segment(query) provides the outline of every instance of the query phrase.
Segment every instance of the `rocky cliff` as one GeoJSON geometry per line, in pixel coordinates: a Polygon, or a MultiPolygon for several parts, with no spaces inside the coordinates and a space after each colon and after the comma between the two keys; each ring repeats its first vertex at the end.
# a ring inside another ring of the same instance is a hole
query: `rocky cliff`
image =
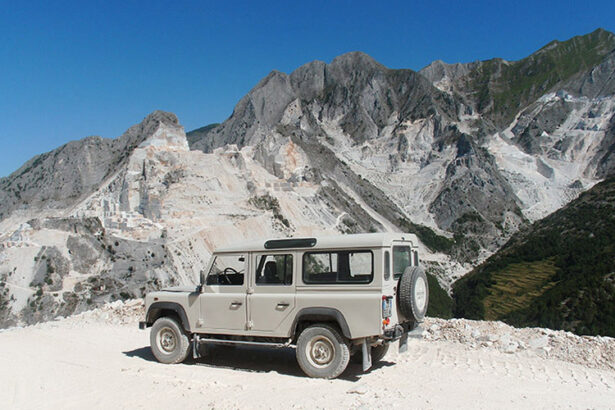
{"type": "Polygon", "coordinates": [[[126,146],[116,157],[113,150],[95,151],[91,145],[92,138],[67,144],[80,150],[90,150],[92,176],[87,184],[78,185],[73,196],[61,195],[72,187],[67,179],[83,180],[80,171],[65,162],[79,163],[79,157],[70,157],[65,146],[41,156],[44,160],[31,162],[32,171],[19,170],[4,181],[9,187],[43,174],[47,183],[39,182],[43,194],[28,193],[36,200],[22,200],[14,210],[9,203],[4,210],[9,215],[0,221],[0,326],[35,322],[86,310],[109,301],[143,296],[147,292],[167,285],[196,283],[214,248],[251,239],[295,235],[309,235],[382,229],[376,213],[370,214],[351,198],[340,198],[334,186],[323,181],[320,171],[307,166],[306,155],[300,146],[288,139],[275,163],[277,176],[254,159],[258,156],[256,147],[227,145],[210,153],[189,150],[185,133],[174,115],[156,111],[116,140],[98,140],[109,146],[126,146]],[[43,199],[48,192],[55,200],[43,199]]]}
{"type": "Polygon", "coordinates": [[[116,139],[89,137],[35,157],[0,183],[0,318],[3,324],[30,322],[85,309],[110,300],[132,297],[166,284],[196,282],[213,248],[240,240],[276,236],[379,231],[413,231],[421,238],[424,264],[446,286],[501,247],[517,230],[555,211],[610,174],[615,166],[615,35],[601,30],[563,42],[555,41],[516,63],[499,59],[451,65],[438,61],[418,72],[389,69],[361,52],[346,53],[330,62],[312,61],[289,74],[273,71],[240,100],[228,120],[185,133],[174,114],[156,111],[116,139]]]}
{"type": "Polygon", "coordinates": [[[275,71],[260,82],[237,105],[232,115],[224,123],[190,132],[191,148],[207,152],[227,144],[256,147],[255,159],[279,177],[276,162],[286,141],[291,140],[303,149],[312,168],[322,169],[321,178],[335,185],[338,196],[353,198],[382,217],[373,228],[412,230],[422,233],[421,238],[433,251],[444,251],[460,262],[477,262],[503,244],[519,227],[543,217],[561,207],[613,171],[613,126],[615,35],[600,29],[587,35],[550,43],[525,59],[513,62],[499,59],[452,65],[437,61],[419,72],[388,69],[363,53],[347,53],[328,63],[316,61],[306,64],[288,75],[275,71]]]}

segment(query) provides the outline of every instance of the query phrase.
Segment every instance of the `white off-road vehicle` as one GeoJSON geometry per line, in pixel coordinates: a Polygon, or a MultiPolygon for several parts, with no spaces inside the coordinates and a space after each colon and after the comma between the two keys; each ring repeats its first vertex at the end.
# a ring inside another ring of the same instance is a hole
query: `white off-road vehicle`
{"type": "Polygon", "coordinates": [[[201,356],[200,344],[246,344],[276,347],[295,346],[298,365],[309,377],[336,378],[346,369],[351,355],[361,352],[364,371],[384,357],[391,342],[399,340],[399,351],[406,351],[408,334],[424,317],[428,304],[428,283],[424,272],[419,265],[417,238],[411,234],[358,234],[332,237],[277,239],[249,243],[216,250],[197,288],[170,288],[148,294],[145,299],[146,316],[140,327],[151,327],[151,348],[155,357],[162,363],[178,363],[186,359],[191,350],[195,359],[201,356]]]}

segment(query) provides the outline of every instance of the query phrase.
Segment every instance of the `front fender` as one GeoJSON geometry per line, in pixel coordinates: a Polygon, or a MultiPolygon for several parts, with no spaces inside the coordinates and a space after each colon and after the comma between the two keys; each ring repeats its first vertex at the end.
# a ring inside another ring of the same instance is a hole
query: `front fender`
{"type": "Polygon", "coordinates": [[[146,313],[146,318],[145,322],[148,327],[152,325],[158,318],[165,315],[165,312],[172,312],[176,314],[181,322],[182,327],[189,332],[190,328],[188,317],[184,309],[180,304],[172,302],[164,302],[155,302],[150,305],[146,313]]]}

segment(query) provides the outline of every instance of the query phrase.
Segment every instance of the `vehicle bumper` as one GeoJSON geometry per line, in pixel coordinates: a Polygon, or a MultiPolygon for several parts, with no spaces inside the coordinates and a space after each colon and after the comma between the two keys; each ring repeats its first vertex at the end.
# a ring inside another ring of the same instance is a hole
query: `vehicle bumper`
{"type": "Polygon", "coordinates": [[[393,328],[385,330],[383,337],[385,339],[392,342],[400,339],[404,334],[408,332],[408,326],[404,324],[398,324],[393,327],[393,328]]]}

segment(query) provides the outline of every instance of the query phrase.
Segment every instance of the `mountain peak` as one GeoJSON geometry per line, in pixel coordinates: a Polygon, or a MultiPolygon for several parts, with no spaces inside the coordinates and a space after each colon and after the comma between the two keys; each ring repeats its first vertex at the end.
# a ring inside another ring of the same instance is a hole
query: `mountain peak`
{"type": "Polygon", "coordinates": [[[144,118],[142,124],[157,123],[163,123],[174,126],[179,126],[179,121],[177,116],[173,113],[160,110],[155,110],[144,118]]]}
{"type": "Polygon", "coordinates": [[[124,143],[126,147],[135,147],[153,135],[159,128],[160,124],[164,124],[172,128],[182,128],[176,115],[172,113],[160,110],[156,110],[145,117],[141,123],[134,125],[127,130],[120,138],[124,143]]]}
{"type": "Polygon", "coordinates": [[[561,41],[556,39],[550,42],[541,48],[529,57],[530,58],[535,55],[539,55],[551,51],[559,51],[559,52],[575,54],[579,53],[586,54],[591,58],[595,54],[602,57],[609,53],[615,49],[615,34],[601,28],[598,28],[592,32],[584,35],[575,36],[567,40],[561,41]]]}
{"type": "Polygon", "coordinates": [[[476,62],[470,63],[457,63],[449,64],[441,60],[436,60],[418,72],[425,77],[437,87],[442,90],[448,90],[447,83],[451,83],[461,77],[469,73],[477,64],[476,62]]]}
{"type": "Polygon", "coordinates": [[[272,70],[269,74],[260,80],[254,88],[259,88],[263,86],[273,80],[276,81],[286,81],[288,75],[278,70],[272,70]]]}
{"type": "Polygon", "coordinates": [[[278,93],[289,88],[289,77],[287,74],[277,70],[272,70],[269,74],[260,80],[250,91],[248,95],[253,96],[264,93],[268,95],[278,93]]]}
{"type": "Polygon", "coordinates": [[[584,36],[593,37],[595,37],[603,39],[607,39],[614,40],[615,38],[615,34],[611,32],[600,27],[598,28],[592,32],[584,36]]]}
{"type": "Polygon", "coordinates": [[[359,51],[354,51],[352,52],[348,52],[337,57],[333,59],[330,65],[331,67],[339,66],[345,68],[349,66],[357,67],[356,66],[375,69],[386,70],[387,68],[383,65],[379,63],[373,58],[367,54],[363,52],[359,51]]]}
{"type": "Polygon", "coordinates": [[[139,148],[154,147],[161,149],[188,150],[188,144],[185,133],[178,120],[177,116],[172,113],[157,110],[146,117],[143,122],[139,125],[143,133],[141,137],[142,141],[139,145],[139,148]]]}

